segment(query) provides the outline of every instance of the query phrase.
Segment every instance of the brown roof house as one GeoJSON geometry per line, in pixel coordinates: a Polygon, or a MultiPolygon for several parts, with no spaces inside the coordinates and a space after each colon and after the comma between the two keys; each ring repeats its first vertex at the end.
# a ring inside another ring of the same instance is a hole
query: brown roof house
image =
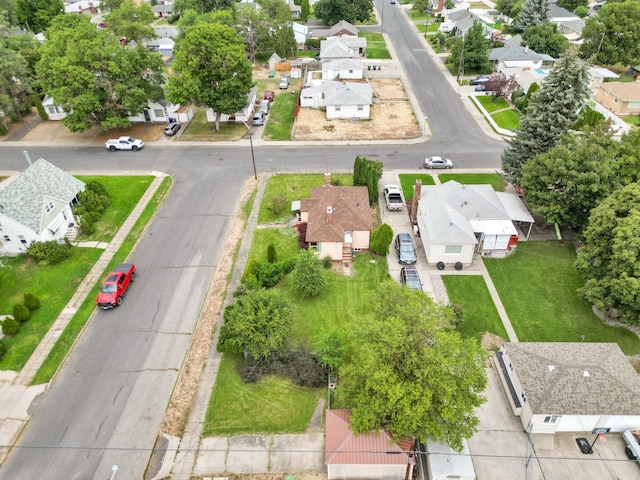
{"type": "Polygon", "coordinates": [[[321,259],[328,256],[334,261],[351,261],[353,253],[369,249],[371,228],[372,224],[369,205],[367,187],[361,186],[350,187],[330,186],[330,173],[325,173],[325,185],[321,187],[311,187],[311,198],[300,199],[300,220],[307,223],[306,240],[310,249],[317,251],[321,259]]]}
{"type": "Polygon", "coordinates": [[[384,430],[362,434],[353,434],[350,423],[351,412],[347,410],[326,410],[325,459],[329,480],[340,480],[361,479],[374,480],[381,479],[390,480],[412,478],[412,472],[414,467],[413,444],[413,439],[402,440],[396,443],[392,439],[388,432],[384,430]]]}
{"type": "Polygon", "coordinates": [[[607,82],[600,84],[596,96],[596,100],[604,106],[619,116],[636,115],[640,114],[640,78],[633,83],[623,82],[607,82]]]}

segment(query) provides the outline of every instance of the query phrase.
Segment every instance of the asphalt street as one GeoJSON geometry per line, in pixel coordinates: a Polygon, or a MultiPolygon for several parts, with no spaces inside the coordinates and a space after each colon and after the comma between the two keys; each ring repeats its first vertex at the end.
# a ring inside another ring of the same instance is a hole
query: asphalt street
{"type": "MultiPolygon", "coordinates": [[[[0,171],[23,171],[26,165],[22,151],[28,149],[32,159],[42,157],[75,174],[166,172],[174,177],[174,187],[130,258],[140,273],[125,302],[117,310],[97,312],[59,375],[44,394],[32,405],[33,416],[0,472],[0,479],[112,479],[112,465],[119,465],[117,478],[142,478],[194,326],[228,229],[242,183],[253,174],[250,149],[246,141],[235,145],[173,143],[169,145],[146,145],[143,151],[109,153],[101,146],[0,145],[0,171]]],[[[384,27],[413,86],[414,92],[428,117],[434,135],[427,144],[324,145],[316,146],[293,144],[267,145],[263,142],[254,142],[257,172],[298,172],[351,171],[356,154],[379,160],[390,170],[415,170],[426,156],[438,154],[451,157],[462,168],[498,168],[503,142],[485,136],[420,40],[409,28],[403,15],[386,5],[384,27]]]]}

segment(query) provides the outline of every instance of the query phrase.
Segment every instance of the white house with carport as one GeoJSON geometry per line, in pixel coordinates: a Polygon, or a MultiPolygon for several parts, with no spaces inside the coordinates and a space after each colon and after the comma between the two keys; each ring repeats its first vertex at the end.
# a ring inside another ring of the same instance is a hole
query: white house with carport
{"type": "Polygon", "coordinates": [[[300,107],[326,108],[326,119],[350,119],[357,118],[362,119],[369,118],[370,114],[370,107],[372,103],[372,90],[370,85],[366,83],[327,81],[321,82],[323,83],[302,89],[300,96],[300,107]]]}
{"type": "Polygon", "coordinates": [[[571,343],[524,343],[505,343],[492,358],[513,413],[520,417],[523,427],[531,433],[590,432],[597,428],[609,428],[611,432],[619,432],[640,426],[640,377],[616,343],[575,342],[571,343]]]}
{"type": "Polygon", "coordinates": [[[64,238],[70,226],[75,223],[72,207],[77,201],[77,195],[85,189],[85,183],[41,158],[32,164],[21,174],[0,184],[0,255],[12,255],[25,253],[33,241],[50,241],[64,238]]]}
{"type": "Polygon", "coordinates": [[[363,79],[363,69],[362,60],[359,58],[349,58],[345,59],[339,59],[326,62],[322,64],[322,80],[336,80],[359,79],[363,79]]]}
{"type": "Polygon", "coordinates": [[[415,219],[429,265],[456,264],[468,265],[472,263],[474,253],[479,253],[483,256],[500,258],[506,256],[516,248],[519,238],[514,222],[529,224],[529,233],[534,220],[516,194],[493,191],[492,185],[464,185],[452,180],[441,185],[424,186],[417,180],[414,192],[413,206],[417,204],[415,219]]]}
{"type": "MultiPolygon", "coordinates": [[[[221,114],[220,121],[226,122],[227,121],[241,121],[248,122],[253,116],[256,101],[257,87],[253,86],[247,95],[247,102],[243,108],[233,114],[221,114]]],[[[207,122],[215,122],[216,118],[216,112],[211,107],[207,107],[206,110],[207,122]]]]}

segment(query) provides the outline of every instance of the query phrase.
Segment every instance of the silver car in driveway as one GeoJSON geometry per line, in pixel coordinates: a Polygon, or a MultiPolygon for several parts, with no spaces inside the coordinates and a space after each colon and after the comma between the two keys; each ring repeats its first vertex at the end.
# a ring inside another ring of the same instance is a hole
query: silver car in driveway
{"type": "Polygon", "coordinates": [[[453,167],[453,164],[451,160],[438,156],[433,156],[425,159],[424,164],[424,168],[430,168],[428,169],[438,168],[449,169],[453,167]]]}
{"type": "Polygon", "coordinates": [[[416,250],[411,237],[408,233],[400,233],[396,236],[395,247],[398,256],[398,260],[400,264],[411,265],[415,264],[417,260],[416,250]]]}

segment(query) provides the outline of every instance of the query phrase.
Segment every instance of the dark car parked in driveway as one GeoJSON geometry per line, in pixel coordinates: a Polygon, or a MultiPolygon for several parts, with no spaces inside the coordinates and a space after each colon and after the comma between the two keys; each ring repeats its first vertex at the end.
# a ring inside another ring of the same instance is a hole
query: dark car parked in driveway
{"type": "Polygon", "coordinates": [[[480,85],[487,82],[491,80],[491,78],[486,76],[478,76],[470,81],[470,85],[480,85]]]}
{"type": "Polygon", "coordinates": [[[400,274],[400,278],[401,284],[406,285],[409,289],[422,291],[422,284],[417,269],[414,267],[402,267],[400,274]]]}
{"type": "Polygon", "coordinates": [[[406,233],[401,233],[396,236],[395,244],[395,248],[398,256],[399,263],[409,265],[414,265],[417,261],[417,257],[415,248],[410,234],[406,233]]]}
{"type": "Polygon", "coordinates": [[[178,123],[170,123],[166,125],[164,130],[164,134],[168,136],[174,136],[178,132],[180,128],[180,124],[178,123]]]}

